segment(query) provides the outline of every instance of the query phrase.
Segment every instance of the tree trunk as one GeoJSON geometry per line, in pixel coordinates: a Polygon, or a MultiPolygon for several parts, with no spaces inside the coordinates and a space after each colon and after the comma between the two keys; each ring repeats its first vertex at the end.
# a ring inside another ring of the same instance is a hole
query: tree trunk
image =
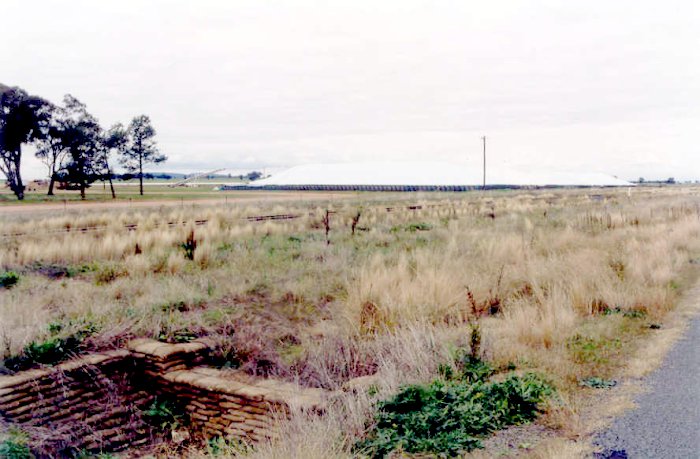
{"type": "Polygon", "coordinates": [[[11,185],[12,190],[16,195],[19,201],[24,199],[24,194],[25,186],[23,185],[21,177],[19,173],[19,163],[17,166],[17,172],[15,178],[15,182],[14,187],[11,185]]]}
{"type": "Polygon", "coordinates": [[[139,158],[139,171],[140,191],[140,195],[143,196],[143,169],[142,171],[143,164],[142,160],[142,156],[140,153],[139,158]]]}
{"type": "Polygon", "coordinates": [[[2,160],[2,164],[0,164],[0,168],[6,177],[8,185],[19,201],[24,199],[24,185],[23,185],[20,172],[21,148],[11,153],[5,153],[0,157],[2,160]]]}
{"type": "Polygon", "coordinates": [[[55,175],[55,171],[51,167],[49,187],[47,195],[49,196],[53,196],[54,194],[55,175]]]}
{"type": "Polygon", "coordinates": [[[86,198],[85,188],[86,189],[85,183],[82,179],[80,185],[80,190],[81,200],[85,200],[86,198]]]}
{"type": "Polygon", "coordinates": [[[49,196],[53,196],[54,195],[54,191],[55,177],[53,174],[50,179],[48,191],[47,195],[49,196]]]}
{"type": "Polygon", "coordinates": [[[112,199],[116,199],[116,195],[114,185],[113,187],[113,183],[111,175],[112,175],[111,172],[108,172],[108,179],[109,181],[112,198],[112,199]]]}
{"type": "Polygon", "coordinates": [[[16,181],[15,189],[13,189],[19,201],[24,199],[24,194],[25,186],[23,185],[21,177],[18,172],[17,174],[16,181]]]}

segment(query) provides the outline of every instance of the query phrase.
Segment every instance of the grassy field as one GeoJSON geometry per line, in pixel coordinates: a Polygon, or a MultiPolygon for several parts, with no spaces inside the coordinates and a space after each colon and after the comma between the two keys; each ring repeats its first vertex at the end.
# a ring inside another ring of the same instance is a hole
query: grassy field
{"type": "MultiPolygon", "coordinates": [[[[183,199],[187,200],[200,199],[208,199],[221,197],[221,192],[213,190],[217,184],[205,184],[205,179],[199,186],[177,187],[168,186],[178,181],[155,181],[149,180],[144,182],[144,196],[139,195],[138,181],[120,182],[115,182],[115,189],[117,201],[167,199],[183,199]]],[[[35,203],[61,203],[65,201],[73,202],[81,200],[79,192],[74,190],[62,190],[56,189],[53,196],[47,196],[47,185],[29,184],[27,188],[24,203],[28,204],[35,203]]],[[[93,202],[105,202],[112,201],[111,191],[108,184],[95,183],[87,190],[86,201],[93,202]]],[[[0,206],[18,204],[17,199],[7,187],[0,189],[0,206]]],[[[232,181],[231,184],[240,184],[240,181],[232,181]]]]}
{"type": "MultiPolygon", "coordinates": [[[[536,422],[522,434],[531,439],[517,447],[495,446],[487,454],[572,457],[586,449],[581,416],[598,392],[620,378],[629,356],[667,321],[683,291],[695,282],[700,254],[700,188],[681,187],[636,189],[505,191],[478,193],[345,194],[335,199],[309,193],[286,203],[267,200],[227,204],[109,210],[8,214],[0,220],[0,266],[8,285],[0,290],[0,350],[8,362],[47,342],[74,338],[76,352],[118,347],[130,338],[146,336],[173,342],[207,335],[217,343],[215,359],[220,365],[333,390],[341,389],[352,378],[368,376],[372,384],[361,390],[344,392],[323,417],[299,415],[283,426],[282,435],[251,450],[228,445],[218,448],[220,456],[287,457],[349,457],[359,454],[356,445],[372,437],[377,408],[408,384],[461,386],[448,375],[465,371],[465,355],[489,366],[489,383],[506,380],[511,375],[535,374],[554,389],[536,422]],[[282,214],[296,218],[256,221],[248,217],[282,214]],[[329,214],[329,232],[322,220],[329,214]],[[191,233],[197,245],[186,242],[191,233]]],[[[212,456],[212,449],[192,447],[188,456],[212,456]]],[[[171,198],[171,189],[163,189],[161,197],[171,198]]],[[[148,187],[150,198],[160,187],[148,187]]]]}

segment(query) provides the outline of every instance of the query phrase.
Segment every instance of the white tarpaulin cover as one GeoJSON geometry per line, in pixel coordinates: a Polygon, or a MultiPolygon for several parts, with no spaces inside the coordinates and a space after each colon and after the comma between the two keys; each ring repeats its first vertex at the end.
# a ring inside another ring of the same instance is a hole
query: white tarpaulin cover
{"type": "MultiPolygon", "coordinates": [[[[354,185],[369,186],[373,185],[402,186],[478,186],[482,184],[482,169],[464,164],[437,162],[365,162],[357,163],[313,164],[296,166],[267,178],[250,183],[249,186],[299,186],[312,185],[331,186],[336,185],[343,186],[354,185]]],[[[494,168],[494,170],[487,170],[486,184],[490,186],[503,185],[526,186],[632,186],[631,183],[603,173],[570,171],[565,172],[508,170],[494,168]]]]}

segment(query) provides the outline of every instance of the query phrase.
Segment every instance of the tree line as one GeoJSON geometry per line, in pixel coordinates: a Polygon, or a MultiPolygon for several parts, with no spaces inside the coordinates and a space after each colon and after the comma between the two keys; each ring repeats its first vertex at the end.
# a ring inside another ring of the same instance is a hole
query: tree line
{"type": "Polygon", "coordinates": [[[46,166],[49,179],[48,195],[53,195],[57,181],[72,189],[80,190],[81,199],[85,199],[85,191],[95,181],[108,181],[113,199],[116,195],[112,181],[115,176],[112,162],[115,156],[120,164],[133,176],[139,178],[140,194],[143,195],[143,166],[164,162],[168,158],[159,151],[155,139],[156,132],[148,115],[140,115],[133,118],[127,127],[118,123],[105,130],[94,116],[88,112],[86,105],[70,94],[65,96],[61,105],[56,105],[41,97],[29,94],[19,87],[11,87],[0,84],[0,170],[4,175],[9,187],[19,200],[24,199],[25,186],[21,177],[22,147],[26,145],[35,145],[36,155],[46,166]]]}

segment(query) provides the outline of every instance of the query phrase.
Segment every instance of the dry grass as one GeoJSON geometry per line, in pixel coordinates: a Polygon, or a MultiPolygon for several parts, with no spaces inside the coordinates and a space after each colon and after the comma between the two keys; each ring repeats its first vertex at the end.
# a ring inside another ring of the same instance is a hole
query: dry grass
{"type": "MultiPolygon", "coordinates": [[[[0,293],[0,335],[8,353],[18,353],[29,341],[45,338],[49,322],[67,323],[67,331],[89,321],[101,329],[88,344],[94,347],[113,347],[132,335],[171,339],[181,332],[211,335],[249,371],[287,378],[304,384],[337,389],[352,377],[376,373],[379,381],[372,395],[347,393],[322,419],[300,414],[284,426],[279,440],[258,445],[254,457],[349,457],[351,444],[362,434],[377,399],[390,394],[401,384],[433,380],[440,362],[449,363],[457,348],[466,346],[469,321],[480,317],[484,356],[498,366],[513,362],[521,369],[542,372],[556,384],[563,403],[551,408],[542,422],[573,438],[583,431],[578,417],[583,409],[579,380],[588,376],[617,377],[624,373],[623,363],[653,331],[648,325],[674,320],[669,313],[692,280],[689,273],[700,255],[700,191],[696,188],[640,188],[628,195],[626,190],[569,190],[446,195],[369,195],[333,202],[215,206],[84,213],[40,217],[16,216],[0,221],[0,234],[28,233],[20,237],[4,237],[0,265],[23,273],[18,286],[0,293]],[[193,261],[187,260],[180,245],[193,229],[198,242],[193,261]],[[248,221],[250,215],[295,214],[300,218],[277,221],[248,221]],[[326,244],[322,219],[327,209],[337,212],[331,216],[330,244],[326,244]]],[[[586,448],[580,443],[553,439],[535,448],[532,457],[577,457],[586,448]]]]}

